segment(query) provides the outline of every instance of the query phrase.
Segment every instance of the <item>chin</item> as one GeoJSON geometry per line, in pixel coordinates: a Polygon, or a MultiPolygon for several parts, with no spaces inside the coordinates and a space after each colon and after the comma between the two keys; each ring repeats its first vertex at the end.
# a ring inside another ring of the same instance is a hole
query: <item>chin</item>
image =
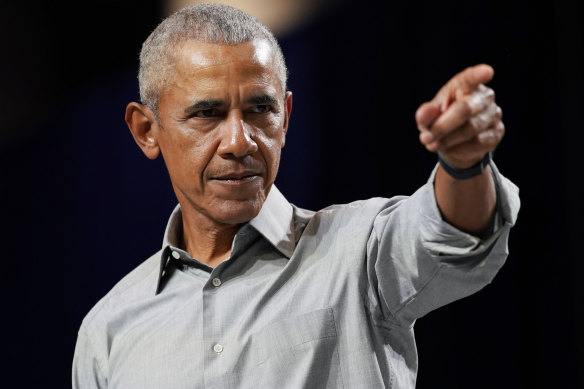
{"type": "Polygon", "coordinates": [[[216,209],[214,213],[215,214],[213,218],[219,222],[226,224],[242,224],[249,221],[258,215],[264,202],[257,199],[252,200],[238,201],[230,201],[220,207],[220,209],[216,209]]]}

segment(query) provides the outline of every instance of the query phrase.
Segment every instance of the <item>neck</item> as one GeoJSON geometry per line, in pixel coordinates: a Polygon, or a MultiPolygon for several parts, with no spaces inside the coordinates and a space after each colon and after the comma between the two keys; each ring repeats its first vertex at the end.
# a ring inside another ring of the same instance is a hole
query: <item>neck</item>
{"type": "Polygon", "coordinates": [[[200,228],[199,225],[190,223],[183,215],[183,241],[184,249],[194,258],[212,267],[215,267],[230,256],[232,243],[235,235],[241,225],[234,225],[216,226],[212,228],[200,228]]]}
{"type": "Polygon", "coordinates": [[[184,207],[181,203],[183,231],[181,247],[186,251],[194,258],[212,267],[215,267],[230,256],[232,244],[235,235],[241,226],[241,224],[228,224],[220,223],[193,209],[187,203],[184,207]]]}

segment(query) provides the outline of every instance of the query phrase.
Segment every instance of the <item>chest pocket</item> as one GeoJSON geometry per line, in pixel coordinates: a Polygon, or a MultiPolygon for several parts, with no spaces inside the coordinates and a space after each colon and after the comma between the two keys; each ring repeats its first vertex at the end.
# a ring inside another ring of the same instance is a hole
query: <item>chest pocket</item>
{"type": "Polygon", "coordinates": [[[259,387],[264,388],[309,388],[313,389],[322,388],[342,388],[342,382],[340,374],[336,327],[332,308],[326,308],[272,323],[254,335],[254,343],[257,347],[258,353],[257,365],[260,380],[259,387]]]}

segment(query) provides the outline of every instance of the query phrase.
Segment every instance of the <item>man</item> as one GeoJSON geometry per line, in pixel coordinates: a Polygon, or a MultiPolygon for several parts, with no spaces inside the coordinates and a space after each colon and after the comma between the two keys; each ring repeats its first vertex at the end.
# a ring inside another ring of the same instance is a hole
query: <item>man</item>
{"type": "Polygon", "coordinates": [[[484,85],[494,74],[487,64],[469,68],[453,77],[430,102],[423,104],[416,113],[421,143],[430,151],[439,153],[441,161],[426,184],[410,197],[374,198],[312,212],[289,204],[274,185],[292,107],[292,93],[286,90],[286,68],[279,46],[270,32],[250,16],[234,8],[216,5],[186,7],[164,20],[142,45],[139,79],[142,103],[129,103],[125,119],[136,142],[148,158],[163,156],[179,204],[169,219],[161,250],[120,281],[88,314],[80,327],[73,365],[73,388],[415,388],[417,359],[413,328],[415,320],[433,309],[473,293],[489,283],[507,258],[507,237],[519,210],[518,188],[499,174],[490,156],[504,134],[500,108],[495,104],[493,91],[484,85]]]}

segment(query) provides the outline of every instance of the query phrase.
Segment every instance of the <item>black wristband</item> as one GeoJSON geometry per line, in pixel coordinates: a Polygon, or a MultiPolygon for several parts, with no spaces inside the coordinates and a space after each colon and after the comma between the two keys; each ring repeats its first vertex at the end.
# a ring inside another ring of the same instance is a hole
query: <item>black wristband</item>
{"type": "Polygon", "coordinates": [[[483,159],[476,164],[468,168],[463,169],[457,168],[450,163],[438,152],[438,159],[441,165],[446,172],[451,176],[456,179],[462,180],[471,178],[481,174],[492,158],[492,152],[488,152],[483,159]]]}

